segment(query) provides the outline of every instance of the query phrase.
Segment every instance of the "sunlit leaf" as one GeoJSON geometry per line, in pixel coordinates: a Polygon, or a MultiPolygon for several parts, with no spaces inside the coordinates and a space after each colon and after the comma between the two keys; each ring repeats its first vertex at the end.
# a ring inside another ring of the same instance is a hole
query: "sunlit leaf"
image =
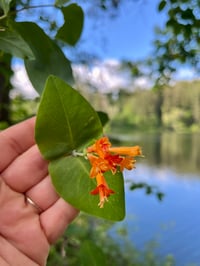
{"type": "Polygon", "coordinates": [[[63,13],[65,22],[64,22],[63,26],[59,29],[57,33],[56,38],[60,39],[65,42],[72,46],[76,44],[80,37],[82,32],[84,19],[84,14],[82,8],[76,4],[72,4],[68,6],[61,8],[61,9],[63,13]]]}
{"type": "Polygon", "coordinates": [[[5,30],[0,31],[0,49],[5,52],[10,54],[13,56],[18,57],[24,59],[34,59],[34,56],[32,51],[29,46],[20,35],[15,31],[13,27],[9,26],[7,27],[3,29],[5,30]]]}
{"type": "Polygon", "coordinates": [[[87,213],[97,216],[116,221],[123,219],[125,214],[124,191],[124,183],[123,178],[121,172],[114,175],[110,172],[110,173],[105,174],[107,183],[116,193],[109,197],[109,201],[105,203],[103,208],[99,208],[98,204],[99,200],[99,195],[91,195],[90,193],[96,186],[95,180],[90,178],[89,175],[90,167],[89,163],[85,158],[69,156],[67,156],[57,160],[51,161],[49,165],[49,170],[54,186],[60,196],[77,208],[87,213]]]}
{"type": "Polygon", "coordinates": [[[14,24],[15,28],[25,41],[30,47],[35,57],[35,60],[25,60],[25,66],[29,77],[34,87],[40,94],[43,90],[47,77],[52,74],[57,76],[61,78],[67,82],[71,84],[73,80],[71,65],[69,61],[65,56],[61,49],[49,38],[39,26],[34,23],[30,22],[16,22],[14,24]]]}
{"type": "Polygon", "coordinates": [[[9,11],[10,5],[10,4],[12,0],[0,0],[0,7],[3,11],[5,16],[6,15],[7,15],[9,11]]]}
{"type": "Polygon", "coordinates": [[[54,4],[56,6],[62,6],[69,2],[71,0],[56,0],[54,4]]]}
{"type": "Polygon", "coordinates": [[[99,137],[102,133],[102,125],[96,112],[86,100],[75,90],[68,85],[62,80],[54,76],[50,76],[47,81],[42,97],[37,116],[36,129],[36,139],[42,153],[46,159],[50,160],[66,154],[70,154],[73,150],[78,150],[85,145],[91,140],[99,137]]]}
{"type": "Polygon", "coordinates": [[[88,143],[102,135],[102,126],[98,115],[88,102],[75,90],[68,85],[62,80],[54,76],[50,76],[47,81],[42,97],[37,116],[35,132],[36,141],[43,156],[50,161],[49,166],[49,171],[56,190],[60,196],[77,208],[85,212],[111,220],[122,220],[125,214],[124,191],[123,175],[119,173],[113,176],[111,172],[105,176],[108,184],[116,193],[111,196],[103,208],[99,208],[98,204],[99,200],[98,196],[89,194],[96,186],[95,180],[89,177],[90,167],[89,162],[84,157],[74,156],[74,150],[81,152],[87,147],[88,143]]]}

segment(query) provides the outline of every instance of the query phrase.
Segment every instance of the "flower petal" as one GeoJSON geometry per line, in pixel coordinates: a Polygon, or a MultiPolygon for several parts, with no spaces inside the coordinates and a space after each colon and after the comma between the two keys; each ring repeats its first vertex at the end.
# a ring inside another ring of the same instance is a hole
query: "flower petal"
{"type": "Polygon", "coordinates": [[[140,147],[141,146],[135,146],[129,147],[124,146],[120,147],[111,147],[109,148],[109,152],[111,152],[121,155],[123,155],[134,156],[132,157],[142,155],[142,151],[140,147]]]}

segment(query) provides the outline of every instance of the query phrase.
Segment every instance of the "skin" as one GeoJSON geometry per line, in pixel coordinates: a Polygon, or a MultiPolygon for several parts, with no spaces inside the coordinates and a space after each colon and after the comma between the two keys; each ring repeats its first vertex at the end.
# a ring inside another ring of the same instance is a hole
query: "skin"
{"type": "Polygon", "coordinates": [[[58,196],[53,187],[48,172],[48,162],[42,158],[34,139],[34,135],[35,117],[27,120],[0,132],[0,266],[27,266],[46,265],[46,261],[49,253],[50,245],[54,243],[63,233],[66,228],[77,215],[78,211],[58,196]],[[42,213],[35,207],[26,201],[25,195],[31,198],[42,210],[42,213]]]}

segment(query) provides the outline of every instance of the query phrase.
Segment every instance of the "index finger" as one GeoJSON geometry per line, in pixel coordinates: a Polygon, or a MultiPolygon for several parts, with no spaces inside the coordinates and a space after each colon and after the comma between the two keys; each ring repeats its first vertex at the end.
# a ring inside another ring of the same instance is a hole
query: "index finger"
{"type": "Polygon", "coordinates": [[[13,126],[12,126],[7,129],[0,132],[0,171],[3,171],[16,157],[24,152],[29,148],[35,143],[34,136],[35,117],[33,117],[13,126]]]}

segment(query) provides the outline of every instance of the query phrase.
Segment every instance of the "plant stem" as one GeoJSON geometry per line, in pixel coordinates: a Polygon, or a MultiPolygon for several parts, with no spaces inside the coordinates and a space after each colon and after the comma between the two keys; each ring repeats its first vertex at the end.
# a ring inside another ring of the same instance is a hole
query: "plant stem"
{"type": "Polygon", "coordinates": [[[72,155],[76,157],[77,156],[83,156],[81,157],[85,156],[85,154],[80,152],[76,152],[74,149],[72,152],[72,155]]]}
{"type": "Polygon", "coordinates": [[[20,9],[16,10],[16,13],[26,10],[30,9],[39,8],[53,7],[57,7],[55,5],[51,4],[43,4],[45,5],[40,5],[30,6],[24,7],[20,9]]]}

